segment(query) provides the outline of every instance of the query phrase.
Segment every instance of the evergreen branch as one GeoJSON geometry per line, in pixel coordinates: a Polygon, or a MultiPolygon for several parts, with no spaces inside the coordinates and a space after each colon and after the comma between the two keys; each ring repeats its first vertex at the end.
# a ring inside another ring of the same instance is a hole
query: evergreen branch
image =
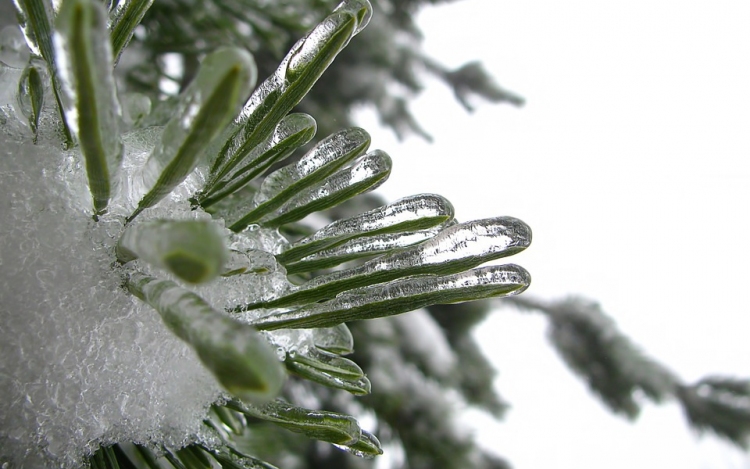
{"type": "Polygon", "coordinates": [[[710,377],[701,380],[695,384],[677,386],[676,395],[683,407],[684,412],[688,420],[693,427],[702,432],[708,430],[746,450],[750,447],[750,380],[718,377],[710,377]]]}
{"type": "Polygon", "coordinates": [[[579,298],[572,298],[552,303],[544,303],[529,297],[513,300],[519,307],[543,312],[549,319],[549,337],[556,350],[571,368],[585,379],[592,390],[615,412],[623,414],[632,419],[639,413],[640,407],[636,400],[636,391],[640,390],[653,401],[660,402],[673,394],[680,381],[671,371],[643,354],[630,340],[618,331],[614,322],[602,312],[598,304],[579,298]]]}
{"type": "Polygon", "coordinates": [[[545,302],[526,296],[508,300],[520,308],[544,313],[550,321],[550,338],[557,351],[571,368],[585,379],[589,385],[611,409],[632,419],[636,417],[640,409],[635,393],[640,390],[654,402],[661,402],[671,397],[678,398],[691,426],[700,431],[709,430],[742,448],[749,447],[750,423],[750,380],[715,377],[704,379],[693,385],[686,385],[672,372],[663,365],[648,357],[617,329],[613,320],[606,316],[597,303],[580,298],[571,298],[556,302],[545,302]]]}

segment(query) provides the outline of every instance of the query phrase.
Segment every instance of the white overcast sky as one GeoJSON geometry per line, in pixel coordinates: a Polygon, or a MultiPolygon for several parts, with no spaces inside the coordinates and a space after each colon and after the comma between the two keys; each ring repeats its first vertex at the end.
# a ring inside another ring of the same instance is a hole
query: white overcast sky
{"type": "MultiPolygon", "coordinates": [[[[712,373],[750,377],[749,309],[747,298],[750,258],[750,1],[676,1],[467,0],[425,11],[419,16],[427,52],[452,67],[480,58],[499,83],[529,100],[523,109],[485,104],[468,116],[444,86],[433,80],[412,108],[419,121],[436,139],[431,145],[413,137],[400,145],[388,131],[373,131],[374,145],[389,152],[394,160],[393,176],[380,190],[389,200],[419,192],[438,192],[453,201],[460,221],[498,215],[513,215],[526,221],[534,231],[534,240],[527,252],[510,259],[530,270],[534,281],[528,293],[551,299],[575,293],[596,299],[638,345],[690,383],[712,373]]],[[[471,423],[479,423],[478,440],[511,461],[517,469],[630,469],[640,467],[679,467],[683,469],[750,468],[750,457],[710,436],[699,438],[689,430],[677,404],[647,405],[635,424],[611,415],[566,368],[546,342],[544,319],[503,309],[481,326],[478,334],[500,373],[496,388],[514,405],[500,426],[472,413],[471,423]]],[[[363,110],[358,119],[367,130],[378,128],[374,113],[363,110]]]]}

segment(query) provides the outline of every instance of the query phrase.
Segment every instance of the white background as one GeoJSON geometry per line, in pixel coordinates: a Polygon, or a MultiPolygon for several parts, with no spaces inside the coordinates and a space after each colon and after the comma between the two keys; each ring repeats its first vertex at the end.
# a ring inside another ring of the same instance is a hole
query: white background
{"type": "MultiPolygon", "coordinates": [[[[597,300],[625,332],[648,354],[672,368],[687,383],[711,374],[750,377],[749,313],[750,259],[750,2],[735,0],[523,1],[469,0],[424,11],[419,17],[427,52],[452,68],[479,58],[500,84],[528,98],[525,108],[482,104],[469,116],[440,82],[428,79],[426,92],[412,105],[417,119],[436,140],[431,146],[414,136],[399,144],[388,130],[374,131],[374,146],[387,150],[394,160],[393,176],[380,190],[389,200],[420,192],[438,192],[454,202],[460,221],[506,214],[521,218],[534,229],[534,241],[527,251],[511,259],[531,272],[534,281],[528,293],[550,300],[576,293],[597,300]]],[[[475,413],[468,414],[480,441],[521,469],[678,467],[683,469],[750,468],[750,457],[711,436],[701,438],[689,430],[677,404],[647,405],[635,424],[612,415],[564,365],[546,342],[544,318],[505,309],[495,312],[477,333],[500,373],[496,388],[514,405],[501,425],[475,413]]],[[[377,117],[366,109],[357,116],[364,128],[377,129],[377,117]]]]}

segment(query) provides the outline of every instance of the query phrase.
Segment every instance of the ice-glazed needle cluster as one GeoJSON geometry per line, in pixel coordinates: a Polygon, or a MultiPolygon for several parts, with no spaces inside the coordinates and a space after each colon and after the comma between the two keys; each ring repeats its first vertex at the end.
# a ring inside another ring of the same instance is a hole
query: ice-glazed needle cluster
{"type": "Polygon", "coordinates": [[[529,227],[516,218],[502,217],[458,223],[448,200],[433,194],[414,195],[304,233],[305,219],[378,187],[390,175],[392,160],[383,150],[369,150],[370,135],[356,127],[314,140],[317,122],[307,114],[290,113],[347,43],[368,23],[372,10],[367,0],[346,0],[293,47],[272,75],[255,88],[256,70],[252,55],[238,48],[223,48],[205,56],[192,83],[176,98],[156,102],[119,84],[113,69],[150,2],[141,0],[110,2],[110,10],[95,0],[15,0],[21,26],[0,33],[0,182],[2,189],[0,222],[0,462],[16,468],[49,467],[272,467],[245,449],[251,422],[266,421],[367,458],[382,453],[378,439],[348,415],[317,409],[311,399],[298,399],[301,382],[358,395],[370,393],[371,384],[363,370],[346,356],[353,351],[352,336],[344,322],[400,314],[430,305],[517,294],[529,286],[530,275],[518,265],[481,265],[526,249],[532,239],[529,227]]]}

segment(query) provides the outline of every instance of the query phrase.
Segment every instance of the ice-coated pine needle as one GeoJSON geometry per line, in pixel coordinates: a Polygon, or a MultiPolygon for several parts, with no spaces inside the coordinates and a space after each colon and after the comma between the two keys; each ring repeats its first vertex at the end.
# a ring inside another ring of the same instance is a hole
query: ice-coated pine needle
{"type": "Polygon", "coordinates": [[[284,266],[288,274],[301,273],[330,268],[349,261],[366,257],[371,257],[423,242],[436,236],[444,227],[438,226],[429,229],[412,232],[396,233],[389,233],[362,237],[349,240],[340,245],[316,253],[303,258],[299,261],[287,264],[284,266]]]}
{"type": "Polygon", "coordinates": [[[16,10],[16,18],[25,38],[27,44],[33,55],[42,58],[46,63],[48,72],[53,84],[52,88],[61,120],[63,137],[66,148],[70,148],[74,144],[65,115],[59,92],[61,86],[60,79],[57,74],[57,69],[52,35],[55,13],[51,2],[44,0],[13,0],[16,10]]]}
{"type": "Polygon", "coordinates": [[[54,19],[54,12],[51,2],[44,0],[13,0],[17,12],[16,17],[32,54],[40,56],[49,62],[53,62],[54,56],[52,41],[52,23],[54,19]]]}
{"type": "MultiPolygon", "coordinates": [[[[178,463],[182,462],[182,466],[186,469],[212,469],[213,465],[209,459],[208,454],[198,445],[189,445],[179,449],[173,453],[180,461],[177,461],[168,457],[167,458],[173,466],[182,469],[178,463]]],[[[167,456],[171,453],[168,449],[167,456]]]]}
{"type": "Polygon", "coordinates": [[[383,452],[380,441],[371,433],[365,430],[362,430],[360,440],[354,444],[346,446],[344,445],[333,445],[339,448],[358,457],[366,459],[370,459],[383,454],[383,452]]]}
{"type": "Polygon", "coordinates": [[[334,389],[340,389],[359,396],[371,393],[371,383],[367,377],[353,378],[340,377],[312,365],[305,363],[287,360],[285,363],[288,370],[293,373],[301,377],[334,389]]]}
{"type": "Polygon", "coordinates": [[[514,254],[528,247],[531,241],[531,229],[522,221],[512,217],[496,217],[457,224],[446,228],[433,238],[420,244],[387,253],[354,268],[319,276],[299,287],[283,297],[263,303],[247,304],[244,309],[252,309],[262,307],[283,307],[314,302],[331,298],[342,292],[356,288],[377,284],[408,276],[425,274],[442,275],[457,273],[489,261],[514,254]]]}
{"type": "Polygon", "coordinates": [[[112,70],[113,65],[112,54],[106,22],[106,14],[101,3],[90,0],[64,0],[56,20],[55,45],[55,62],[61,75],[63,107],[68,125],[79,144],[84,157],[89,186],[92,195],[95,214],[104,213],[115,186],[123,154],[119,125],[122,116],[112,70]]]}
{"type": "Polygon", "coordinates": [[[369,134],[365,130],[355,127],[336,132],[320,142],[297,162],[278,169],[266,177],[254,197],[248,212],[233,224],[233,230],[238,231],[250,224],[259,220],[269,213],[277,209],[304,189],[314,185],[318,183],[349,162],[366,152],[369,147],[371,139],[369,134]]]}
{"type": "Polygon", "coordinates": [[[321,410],[312,410],[294,406],[281,400],[276,399],[263,406],[254,406],[234,401],[227,402],[226,407],[252,417],[272,422],[291,431],[303,434],[311,438],[336,444],[349,445],[356,443],[361,438],[361,429],[356,419],[347,415],[321,410]]]}
{"type": "Polygon", "coordinates": [[[31,60],[25,69],[19,81],[18,98],[21,110],[29,122],[30,127],[34,136],[35,144],[37,140],[39,120],[44,103],[44,94],[45,88],[44,84],[47,73],[40,67],[36,60],[31,60]]]}
{"type": "Polygon", "coordinates": [[[324,352],[313,347],[303,351],[297,351],[288,353],[287,358],[287,362],[304,364],[343,379],[355,379],[364,377],[364,371],[353,361],[330,352],[324,352]]]}
{"type": "MultiPolygon", "coordinates": [[[[383,183],[391,173],[392,161],[389,155],[382,151],[376,150],[366,155],[350,167],[345,168],[332,175],[318,185],[310,187],[296,195],[276,211],[259,220],[261,225],[269,227],[276,227],[303,219],[309,214],[331,208],[357,195],[373,190],[383,183]]],[[[237,230],[245,227],[232,225],[230,229],[237,230]]]]}
{"type": "Polygon", "coordinates": [[[232,394],[248,402],[265,402],[277,396],[285,379],[286,373],[273,348],[253,327],[235,320],[223,313],[215,310],[197,295],[168,280],[162,280],[136,273],[130,275],[126,283],[128,290],[154,308],[161,316],[165,324],[180,338],[191,346],[208,370],[212,372],[220,384],[232,394]]]}
{"type": "Polygon", "coordinates": [[[210,143],[231,120],[255,81],[256,71],[254,60],[246,51],[236,48],[223,48],[207,56],[201,64],[197,77],[180,96],[176,114],[166,125],[160,142],[156,146],[146,162],[141,174],[144,188],[147,192],[140,201],[137,209],[127,220],[131,220],[144,209],[152,206],[168,194],[192,172],[199,163],[204,150],[210,143]]]}
{"type": "Polygon", "coordinates": [[[482,267],[457,274],[438,276],[427,275],[411,277],[369,287],[364,287],[341,294],[329,301],[299,308],[291,311],[271,314],[260,318],[252,324],[261,330],[270,330],[291,328],[329,327],[349,321],[384,317],[411,311],[434,304],[455,303],[485,298],[515,295],[525,290],[530,285],[530,275],[522,267],[512,264],[482,267]]]}
{"type": "Polygon", "coordinates": [[[426,229],[446,223],[454,217],[454,209],[450,202],[441,196],[433,194],[420,194],[404,198],[353,217],[341,220],[336,220],[313,234],[296,242],[276,257],[283,265],[300,260],[314,253],[335,247],[347,241],[362,237],[390,233],[417,231],[426,229]]]}
{"type": "Polygon", "coordinates": [[[265,140],[279,121],[303,98],[342,49],[348,44],[349,40],[368,23],[373,8],[367,0],[345,0],[336,10],[293,46],[276,71],[259,86],[247,102],[240,115],[223,135],[217,156],[212,165],[210,185],[212,181],[219,180],[230,171],[254,148],[265,140]]]}
{"type": "Polygon", "coordinates": [[[113,7],[109,14],[109,25],[114,61],[115,65],[119,60],[120,56],[132,37],[134,30],[140,23],[145,14],[151,6],[154,0],[120,0],[112,3],[113,7]]]}
{"type": "Polygon", "coordinates": [[[245,158],[238,168],[228,173],[221,181],[217,181],[213,186],[204,188],[204,195],[198,198],[198,203],[205,208],[210,206],[225,197],[237,191],[250,181],[268,169],[272,164],[285,159],[296,150],[310,141],[315,134],[317,127],[315,120],[309,115],[301,113],[295,113],[287,116],[277,125],[273,133],[264,144],[257,147],[245,158]]]}
{"type": "Polygon", "coordinates": [[[216,225],[208,221],[188,220],[179,221],[167,220],[152,220],[129,226],[122,235],[116,247],[116,254],[119,261],[123,263],[139,258],[157,267],[168,270],[184,281],[197,284],[211,280],[224,272],[224,266],[229,256],[222,234],[216,225]]]}
{"type": "Polygon", "coordinates": [[[288,353],[285,363],[288,370],[306,379],[337,389],[342,389],[356,395],[364,395],[369,394],[371,387],[370,381],[365,376],[361,368],[354,362],[338,355],[311,347],[305,350],[301,350],[288,353]]]}

